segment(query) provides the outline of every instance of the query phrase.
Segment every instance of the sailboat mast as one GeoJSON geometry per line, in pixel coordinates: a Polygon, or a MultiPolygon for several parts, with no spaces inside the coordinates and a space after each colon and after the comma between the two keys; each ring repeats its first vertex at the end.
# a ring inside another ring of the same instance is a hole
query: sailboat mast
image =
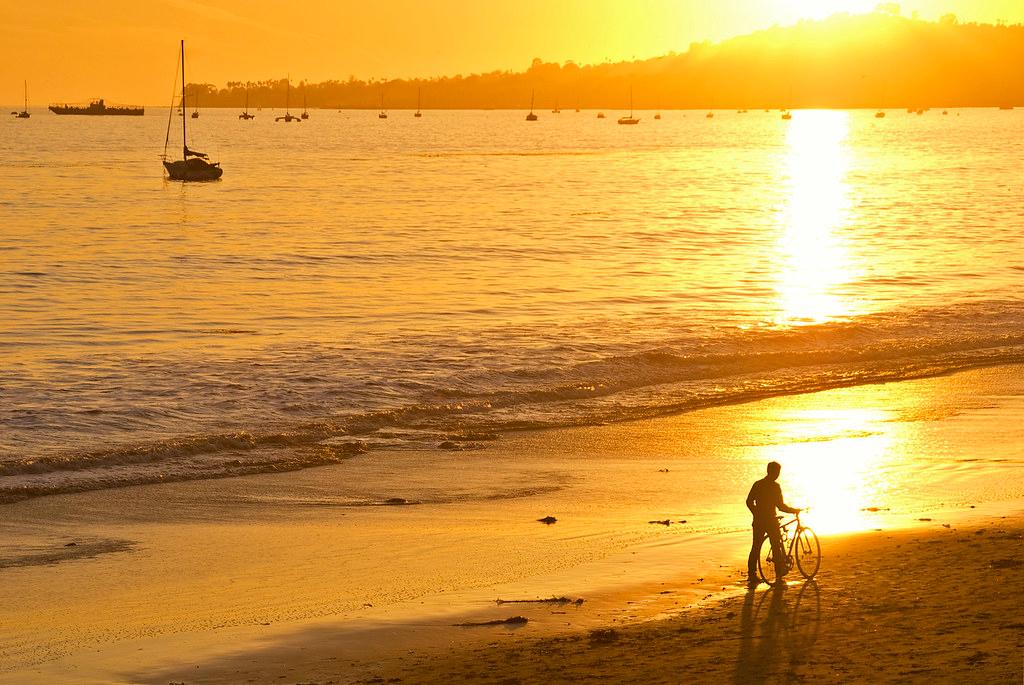
{"type": "Polygon", "coordinates": [[[633,89],[631,85],[630,92],[630,117],[632,120],[633,116],[633,89]]]}
{"type": "Polygon", "coordinates": [[[27,80],[25,80],[24,85],[24,101],[25,99],[24,111],[28,111],[27,102],[27,80]]]}
{"type": "Polygon", "coordinates": [[[181,43],[182,79],[182,118],[183,140],[183,160],[187,161],[186,123],[185,108],[185,82],[186,84],[185,68],[184,41],[182,38],[181,43]]]}

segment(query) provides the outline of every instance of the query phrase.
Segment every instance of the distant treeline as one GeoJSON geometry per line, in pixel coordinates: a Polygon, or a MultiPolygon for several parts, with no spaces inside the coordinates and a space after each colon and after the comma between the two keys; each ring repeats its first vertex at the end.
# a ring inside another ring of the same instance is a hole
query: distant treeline
{"type": "MultiPolygon", "coordinates": [[[[640,61],[583,66],[570,62],[561,65],[536,59],[524,73],[507,71],[413,80],[364,81],[351,77],[346,81],[291,84],[290,107],[300,110],[304,98],[310,108],[378,108],[383,94],[386,108],[415,108],[421,90],[423,109],[520,109],[528,107],[534,90],[537,109],[576,108],[622,109],[628,107],[631,86],[636,109],[864,107],[878,108],[1024,105],[1024,25],[962,24],[951,14],[934,23],[878,11],[868,15],[837,15],[821,21],[805,21],[790,27],[776,27],[719,43],[693,43],[686,52],[640,61]]],[[[201,107],[243,107],[247,83],[231,81],[221,90],[210,84],[189,84],[189,93],[198,93],[201,107]]],[[[285,106],[286,83],[284,79],[248,83],[250,108],[285,106]]]]}

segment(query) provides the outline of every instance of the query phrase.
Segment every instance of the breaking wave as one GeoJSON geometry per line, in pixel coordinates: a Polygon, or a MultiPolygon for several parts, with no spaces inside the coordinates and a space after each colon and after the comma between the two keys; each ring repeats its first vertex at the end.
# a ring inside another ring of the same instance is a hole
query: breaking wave
{"type": "MultiPolygon", "coordinates": [[[[604,424],[853,385],[908,380],[985,366],[1024,363],[1024,306],[1014,301],[994,301],[900,314],[876,314],[849,321],[782,329],[768,327],[719,331],[713,335],[666,337],[657,344],[622,347],[574,361],[538,353],[453,374],[442,358],[427,379],[375,379],[344,393],[333,390],[313,402],[290,403],[270,420],[258,416],[237,430],[203,432],[28,456],[20,452],[0,453],[0,503],[58,493],[137,484],[287,471],[337,463],[378,449],[439,449],[472,451],[510,431],[604,424]]],[[[293,374],[290,366],[280,371],[279,384],[329,385],[333,371],[328,362],[302,359],[293,374]]]]}

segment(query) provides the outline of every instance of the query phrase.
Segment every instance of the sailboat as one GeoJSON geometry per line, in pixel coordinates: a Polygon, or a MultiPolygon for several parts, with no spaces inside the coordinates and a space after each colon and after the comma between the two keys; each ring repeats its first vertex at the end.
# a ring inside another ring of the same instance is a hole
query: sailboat
{"type": "Polygon", "coordinates": [[[560,110],[558,106],[558,101],[556,97],[554,109],[553,108],[552,113],[557,114],[561,114],[560,110]]]}
{"type": "Polygon", "coordinates": [[[26,119],[30,118],[30,113],[28,112],[27,95],[27,79],[24,83],[24,107],[23,111],[19,112],[11,112],[15,117],[21,119],[26,119]]]}
{"type": "Polygon", "coordinates": [[[379,119],[387,119],[388,115],[384,108],[384,91],[382,87],[380,94],[381,101],[380,110],[378,116],[379,119]]]}
{"type": "Polygon", "coordinates": [[[417,101],[417,109],[413,116],[416,118],[422,118],[421,105],[421,88],[418,88],[417,101]]]}
{"type": "Polygon", "coordinates": [[[526,117],[526,121],[538,121],[538,116],[533,112],[534,106],[535,91],[531,91],[531,104],[530,111],[526,117]]]}
{"type": "Polygon", "coordinates": [[[604,112],[598,112],[597,117],[598,119],[602,119],[606,118],[604,112]]]}
{"type": "Polygon", "coordinates": [[[309,115],[307,109],[306,100],[305,85],[303,88],[303,111],[300,117],[303,121],[309,119],[309,115]]]}
{"type": "Polygon", "coordinates": [[[248,111],[249,98],[248,97],[248,92],[249,88],[247,83],[245,94],[245,107],[243,113],[240,114],[238,118],[244,120],[250,120],[255,118],[255,114],[250,114],[248,111]]]}
{"type": "MultiPolygon", "coordinates": [[[[169,114],[163,159],[163,164],[171,180],[190,181],[203,181],[219,179],[224,173],[219,163],[210,162],[207,154],[189,149],[187,145],[187,118],[182,116],[182,159],[171,161],[167,160],[167,146],[169,141],[171,124],[174,115],[169,114]]],[[[181,40],[182,104],[185,100],[185,64],[184,41],[181,40]]],[[[172,99],[172,113],[174,108],[172,99]]]]}
{"type": "Polygon", "coordinates": [[[289,123],[293,121],[301,121],[301,118],[291,115],[289,109],[290,85],[290,77],[286,79],[286,114],[283,116],[275,118],[275,122],[282,121],[289,123]]]}
{"type": "Polygon", "coordinates": [[[785,110],[781,116],[782,121],[783,120],[787,120],[787,121],[792,119],[792,114],[789,110],[785,110]]]}
{"type": "Polygon", "coordinates": [[[623,116],[618,119],[618,124],[623,125],[635,125],[639,123],[639,118],[634,118],[633,111],[633,90],[631,86],[630,91],[630,115],[627,117],[623,116]]]}
{"type": "Polygon", "coordinates": [[[191,118],[195,119],[199,118],[198,101],[198,93],[196,93],[194,97],[194,109],[191,114],[191,118]]]}

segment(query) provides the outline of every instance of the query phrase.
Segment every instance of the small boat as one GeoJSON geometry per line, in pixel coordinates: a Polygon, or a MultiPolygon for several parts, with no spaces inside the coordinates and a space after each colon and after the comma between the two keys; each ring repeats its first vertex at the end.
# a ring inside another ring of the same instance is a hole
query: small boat
{"type": "Polygon", "coordinates": [[[526,117],[526,121],[538,121],[538,116],[533,112],[534,106],[535,91],[531,91],[531,104],[530,111],[526,117]]]}
{"type": "Polygon", "coordinates": [[[245,107],[243,113],[240,114],[238,118],[244,120],[249,120],[254,119],[256,115],[248,112],[248,106],[249,102],[248,93],[248,85],[247,83],[245,94],[245,107]]]}
{"type": "Polygon", "coordinates": [[[200,115],[198,108],[198,92],[194,97],[194,109],[191,115],[191,119],[198,119],[200,115]]]}
{"type": "Polygon", "coordinates": [[[19,112],[13,111],[12,115],[19,119],[26,119],[30,118],[30,114],[28,110],[27,89],[27,79],[24,83],[24,107],[23,111],[19,112]]]}
{"type": "Polygon", "coordinates": [[[275,122],[283,121],[287,123],[295,121],[301,121],[300,117],[295,116],[290,114],[289,108],[290,100],[290,76],[286,80],[286,112],[284,116],[278,117],[275,118],[275,122]]]}
{"type": "Polygon", "coordinates": [[[418,88],[417,101],[417,109],[413,116],[416,118],[422,118],[421,105],[421,88],[418,88]]]}
{"type": "Polygon", "coordinates": [[[598,120],[599,119],[603,119],[607,117],[606,116],[604,113],[605,112],[599,112],[597,115],[598,120]]]}
{"type": "Polygon", "coordinates": [[[948,110],[943,110],[942,115],[947,116],[948,114],[948,110]]]}
{"type": "Polygon", "coordinates": [[[705,117],[709,119],[714,118],[714,112],[708,112],[705,117]]]}
{"type": "Polygon", "coordinates": [[[783,120],[787,120],[787,121],[792,119],[792,114],[791,112],[787,110],[781,115],[781,119],[783,120]]]}
{"type": "Polygon", "coordinates": [[[301,115],[300,114],[300,119],[304,120],[308,120],[309,118],[306,101],[305,86],[303,88],[303,111],[301,115]]]}
{"type": "Polygon", "coordinates": [[[633,114],[633,90],[631,86],[630,91],[630,113],[628,117],[625,116],[618,118],[617,123],[621,125],[637,125],[639,122],[639,118],[635,118],[633,114]]]}
{"type": "Polygon", "coordinates": [[[879,111],[875,113],[874,117],[879,119],[887,117],[886,116],[886,112],[882,111],[879,111]]]}
{"type": "Polygon", "coordinates": [[[381,119],[387,119],[388,115],[384,108],[384,92],[382,88],[380,96],[381,102],[381,108],[377,118],[381,119]]]}
{"type": "Polygon", "coordinates": [[[560,114],[561,112],[558,106],[558,102],[556,97],[555,107],[552,111],[553,114],[560,114]]]}
{"type": "Polygon", "coordinates": [[[661,120],[662,118],[662,116],[660,112],[654,115],[654,119],[657,120],[661,120]]]}
{"type": "Polygon", "coordinates": [[[1013,106],[1009,105],[1003,105],[999,107],[1000,110],[1007,111],[1012,110],[1015,108],[1013,106]]]}
{"type": "MultiPolygon", "coordinates": [[[[169,115],[163,158],[163,164],[171,180],[190,181],[207,181],[219,179],[224,173],[219,163],[210,162],[207,154],[189,149],[187,145],[187,118],[182,116],[182,150],[183,156],[181,160],[169,161],[167,157],[167,144],[169,140],[171,123],[174,115],[169,115]]],[[[184,41],[181,40],[182,104],[185,99],[185,64],[184,41]]]]}

